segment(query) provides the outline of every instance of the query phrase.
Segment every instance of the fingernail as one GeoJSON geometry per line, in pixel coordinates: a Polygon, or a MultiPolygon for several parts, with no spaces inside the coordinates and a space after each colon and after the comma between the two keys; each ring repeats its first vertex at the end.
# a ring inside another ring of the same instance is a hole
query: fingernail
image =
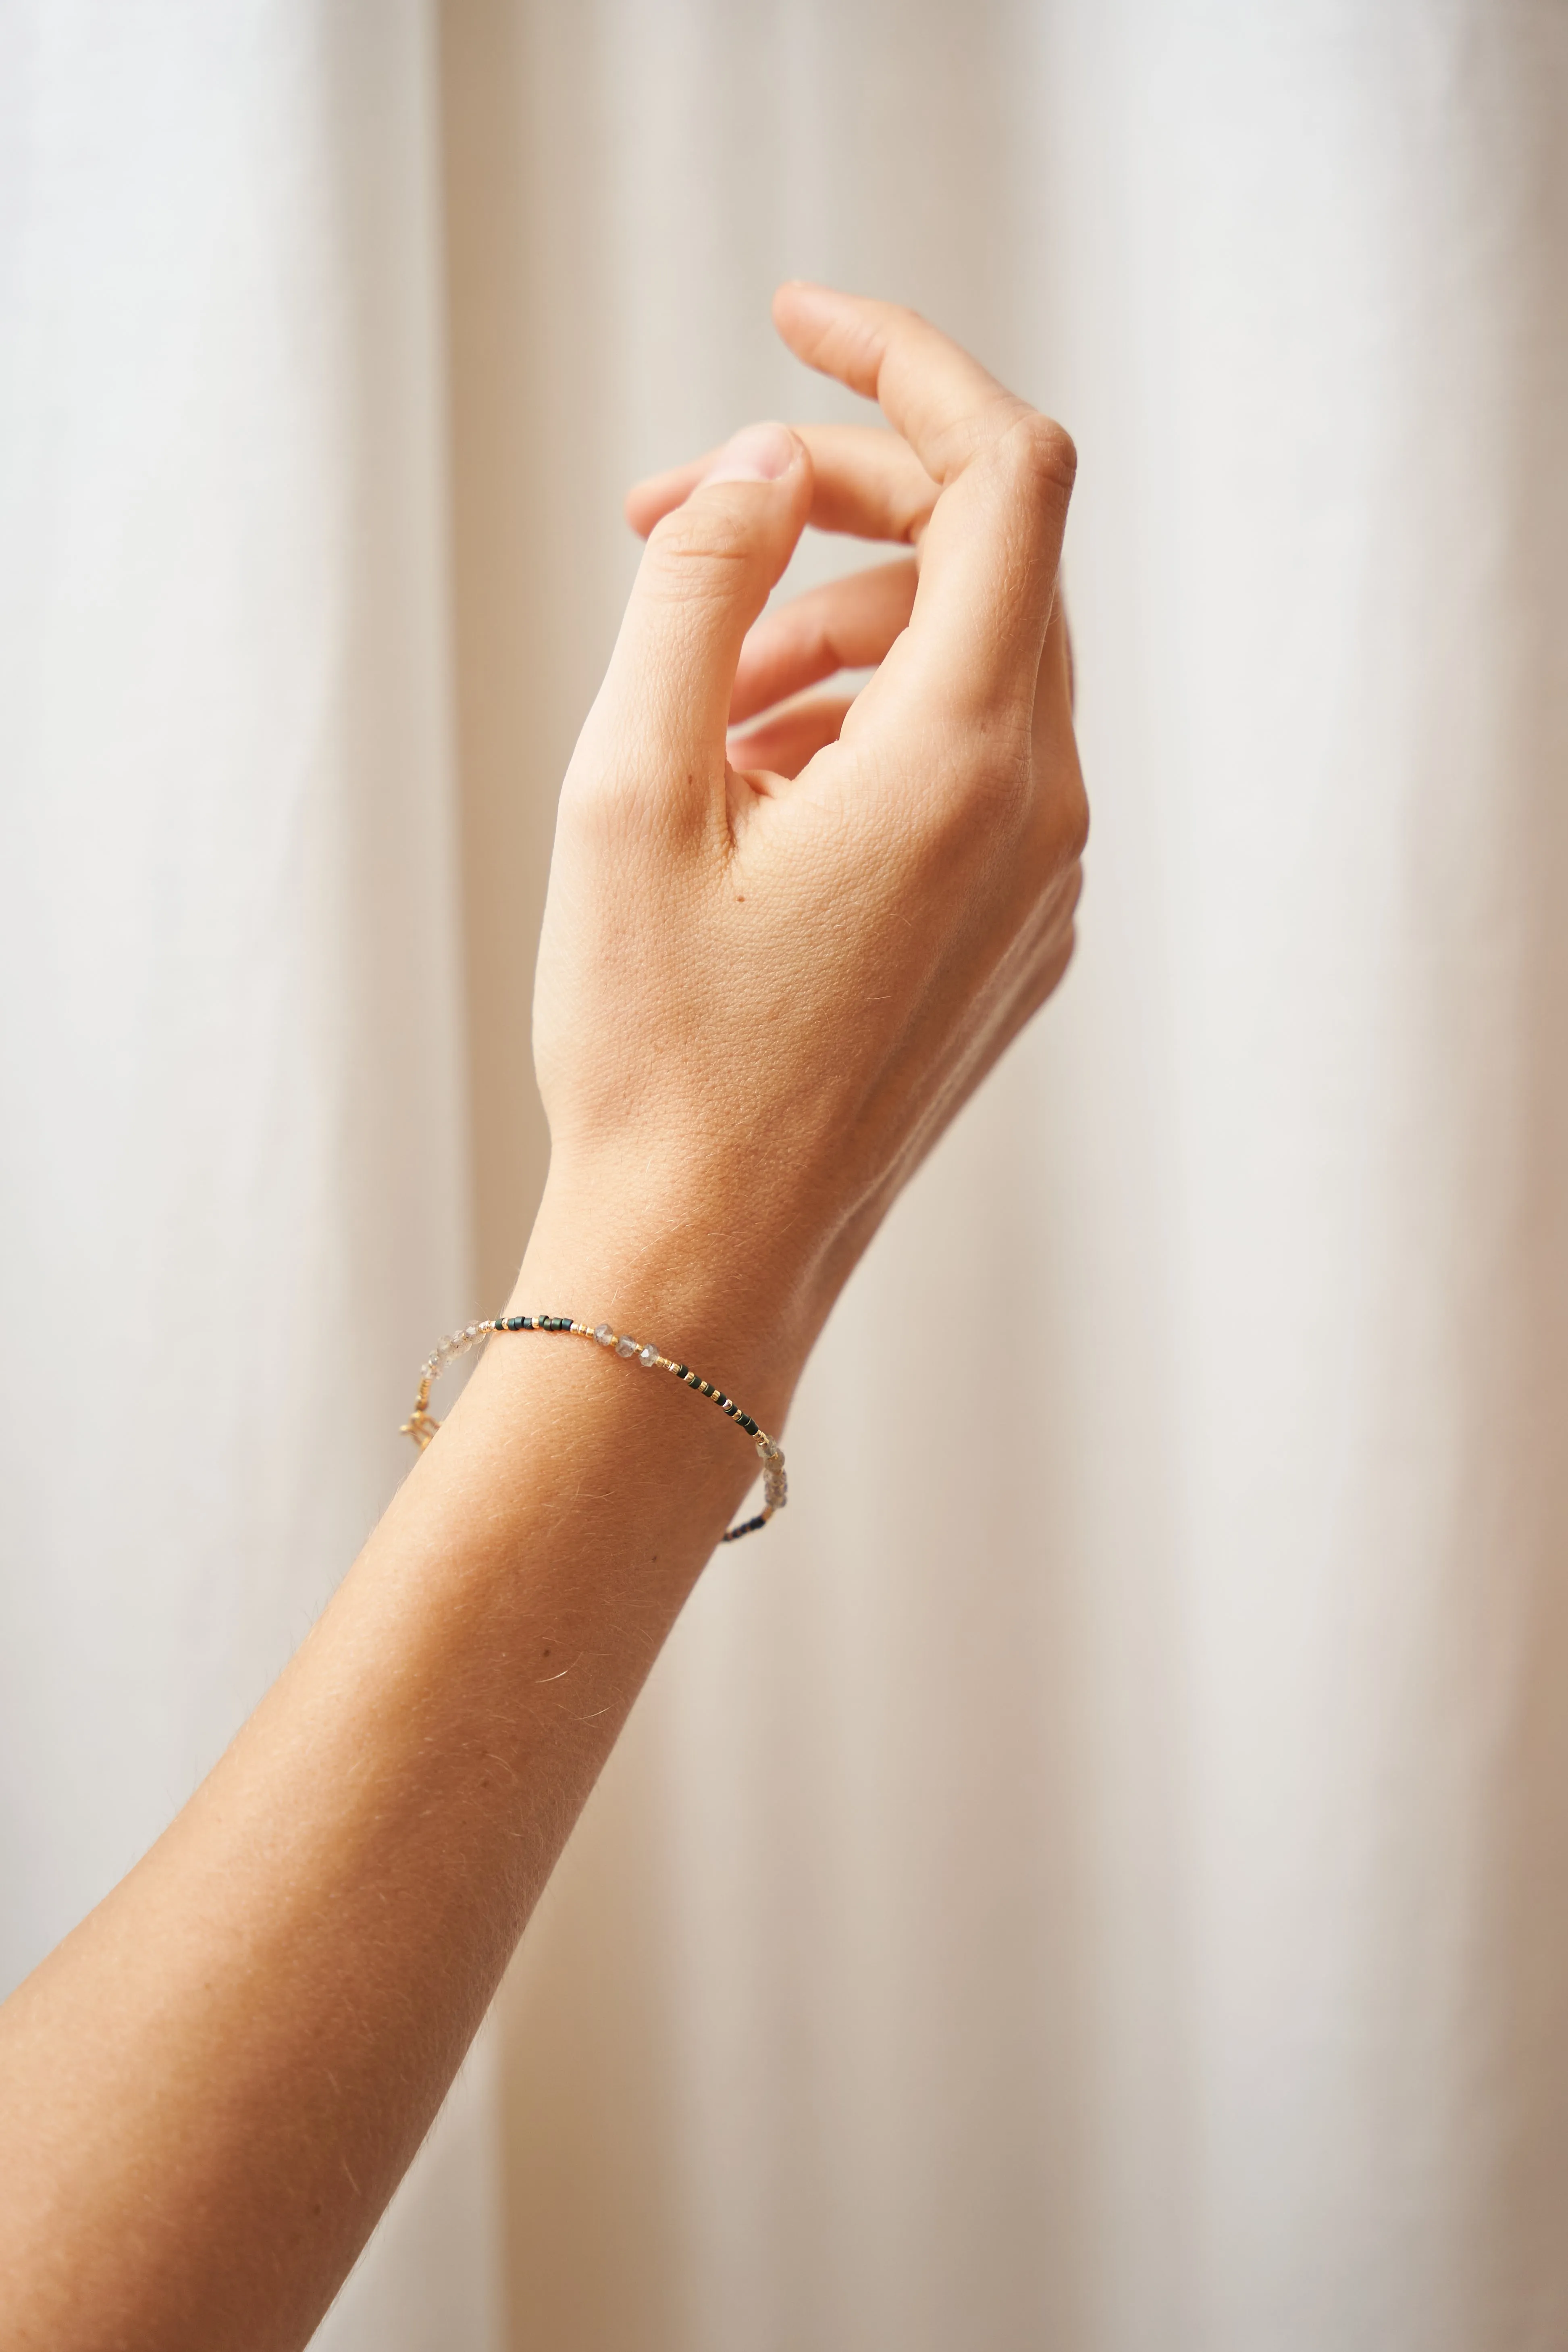
{"type": "Polygon", "coordinates": [[[735,435],[718,454],[697,487],[729,480],[774,480],[783,476],[794,461],[798,446],[794,435],[782,424],[769,422],[748,425],[735,435]]]}

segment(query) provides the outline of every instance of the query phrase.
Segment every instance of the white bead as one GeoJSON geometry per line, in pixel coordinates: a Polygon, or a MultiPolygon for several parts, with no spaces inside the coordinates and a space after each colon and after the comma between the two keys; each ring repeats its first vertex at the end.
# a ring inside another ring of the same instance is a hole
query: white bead
{"type": "Polygon", "coordinates": [[[645,1368],[653,1369],[658,1363],[658,1352],[655,1347],[651,1344],[644,1346],[640,1352],[639,1361],[645,1368]]]}
{"type": "Polygon", "coordinates": [[[609,1323],[602,1322],[594,1329],[593,1336],[601,1346],[609,1347],[614,1344],[616,1336],[609,1323]]]}
{"type": "Polygon", "coordinates": [[[615,1343],[618,1356],[628,1359],[639,1352],[639,1343],[628,1336],[622,1336],[615,1343]]]}

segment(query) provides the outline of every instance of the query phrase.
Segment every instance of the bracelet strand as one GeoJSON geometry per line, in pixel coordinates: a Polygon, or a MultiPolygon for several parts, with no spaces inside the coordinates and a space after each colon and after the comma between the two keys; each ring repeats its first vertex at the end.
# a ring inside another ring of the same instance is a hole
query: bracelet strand
{"type": "Polygon", "coordinates": [[[422,1368],[414,1409],[399,1432],[410,1436],[423,1452],[441,1425],[428,1410],[431,1389],[444,1370],[494,1333],[528,1330],[564,1334],[592,1340],[623,1359],[635,1359],[644,1369],[665,1370],[705,1397],[710,1399],[753,1440],[763,1466],[764,1507],[758,1515],[727,1529],[720,1540],[727,1543],[762,1528],[789,1498],[783,1450],[736,1402],[685,1366],[664,1356],[656,1347],[614,1331],[607,1322],[592,1328],[567,1317],[523,1315],[493,1318],[474,1323],[443,1339],[422,1368]]]}

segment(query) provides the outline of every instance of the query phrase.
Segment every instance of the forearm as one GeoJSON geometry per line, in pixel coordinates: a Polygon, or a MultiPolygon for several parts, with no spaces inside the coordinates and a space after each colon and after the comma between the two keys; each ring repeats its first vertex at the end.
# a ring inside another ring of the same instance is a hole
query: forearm
{"type": "MultiPolygon", "coordinates": [[[[758,1464],[741,1433],[672,1381],[569,1339],[499,1337],[307,1643],[202,1789],[144,1861],[0,2011],[7,2181],[0,2201],[19,2341],[40,2344],[298,2344],[331,2295],[428,2126],[556,1857],[664,1636],[758,1464]]],[[[619,1276],[627,1321],[643,1288],[647,1336],[685,1347],[760,1414],[780,1414],[793,1370],[758,1345],[754,1318],[646,1251],[619,1276]]],[[[575,1250],[557,1223],[526,1265],[518,1308],[598,1315],[609,1272],[601,1242],[575,1250]]]]}
{"type": "MultiPolygon", "coordinates": [[[[649,546],[604,684],[563,786],[535,1000],[536,1065],[558,1154],[517,1307],[609,1323],[681,1354],[772,1432],[836,1291],[899,1185],[1067,967],[1085,824],[1057,579],[1071,445],[912,313],[797,286],[780,290],[779,324],[802,357],[883,404],[893,430],[756,428],[632,497],[649,546]],[[919,548],[919,558],[762,615],[810,519],[919,548]],[[801,706],[727,756],[729,725],[808,687],[846,655],[877,667],[855,701],[801,706]]],[[[253,2352],[303,2344],[426,2128],[563,1841],[670,1626],[758,1464],[736,1425],[666,1376],[569,1339],[499,1337],[306,1645],[192,1802],[141,1864],[0,2011],[0,2261],[11,2343],[61,2352],[253,2352]]]]}

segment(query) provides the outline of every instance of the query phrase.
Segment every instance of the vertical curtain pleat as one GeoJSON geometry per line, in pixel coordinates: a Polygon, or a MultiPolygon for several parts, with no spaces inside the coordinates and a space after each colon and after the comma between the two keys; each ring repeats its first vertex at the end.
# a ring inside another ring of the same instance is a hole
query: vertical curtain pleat
{"type": "Polygon", "coordinates": [[[1565,321],[1567,21],[1554,5],[1049,6],[533,6],[449,8],[447,39],[487,81],[499,210],[507,105],[528,178],[487,300],[538,308],[524,368],[539,489],[528,539],[553,612],[522,656],[540,727],[565,739],[608,642],[632,556],[605,532],[623,479],[706,445],[744,415],[847,413],[770,343],[766,301],[778,277],[813,274],[915,301],[1072,425],[1083,459],[1067,567],[1095,824],[1076,971],[889,1221],[811,1367],[791,1425],[792,1508],[753,1559],[717,1561],[695,1599],[523,1951],[508,2011],[509,2243],[517,2341],[530,2347],[1061,2347],[1063,2352],[1399,2352],[1554,2341],[1568,2324],[1568,2276],[1552,2218],[1568,2176],[1568,1825],[1562,1801],[1568,1273],[1564,964],[1565,321]]]}
{"type": "MultiPolygon", "coordinates": [[[[1,25],[0,761],[6,844],[0,867],[0,1182],[5,1555],[0,1749],[4,1980],[14,1983],[162,1830],[318,1613],[401,1475],[406,1382],[434,1333],[469,1310],[465,1108],[447,686],[442,303],[434,38],[420,7],[49,4],[12,8],[1,25]]],[[[497,2313],[487,2058],[482,2054],[322,2339],[340,2347],[490,2347],[497,2313]]]]}

